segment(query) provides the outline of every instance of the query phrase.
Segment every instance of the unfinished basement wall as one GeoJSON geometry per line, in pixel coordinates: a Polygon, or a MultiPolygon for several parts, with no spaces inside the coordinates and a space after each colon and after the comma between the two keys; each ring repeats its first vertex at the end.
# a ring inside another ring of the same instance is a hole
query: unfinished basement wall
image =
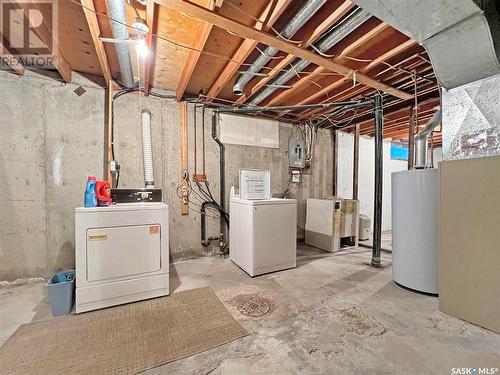
{"type": "Polygon", "coordinates": [[[0,177],[2,184],[0,219],[0,280],[11,280],[22,277],[46,276],[55,269],[74,266],[74,207],[81,205],[86,176],[90,174],[102,175],[104,120],[104,90],[89,82],[85,84],[86,93],[79,98],[73,91],[78,85],[65,84],[29,73],[22,77],[0,71],[3,97],[0,103],[0,177]]]}
{"type": "MultiPolygon", "coordinates": [[[[0,216],[0,280],[12,280],[25,277],[46,277],[58,269],[74,267],[74,208],[82,205],[85,182],[88,175],[96,175],[99,179],[103,174],[105,90],[75,73],[76,84],[66,84],[28,72],[23,78],[4,72],[0,73],[4,97],[0,103],[0,160],[0,177],[3,182],[0,216]],[[87,91],[80,97],[73,92],[81,84],[87,91]]],[[[200,222],[199,207],[192,203],[190,215],[182,216],[176,188],[180,180],[179,153],[179,104],[173,101],[128,94],[117,99],[115,104],[115,146],[116,158],[122,166],[120,187],[144,187],[140,117],[140,110],[147,107],[152,113],[152,127],[155,181],[157,186],[163,188],[164,201],[170,206],[170,253],[173,261],[212,254],[212,250],[200,246],[200,222]]],[[[289,196],[298,199],[298,237],[302,239],[305,222],[305,199],[329,197],[332,191],[332,143],[330,131],[321,130],[318,137],[311,174],[304,176],[300,184],[289,184],[287,148],[291,125],[280,124],[280,148],[271,150],[254,147],[227,145],[226,162],[226,187],[228,196],[230,186],[237,182],[239,168],[262,168],[272,170],[273,194],[280,195],[289,188],[289,196]]],[[[210,117],[211,111],[207,109],[205,118],[206,170],[212,191],[218,199],[219,158],[218,148],[210,136],[211,128],[210,117]]],[[[193,113],[190,105],[189,112],[189,172],[194,174],[193,113]]],[[[218,233],[218,218],[207,217],[207,235],[218,233]]],[[[198,114],[198,162],[201,167],[201,110],[198,114]]]]}
{"type": "MultiPolygon", "coordinates": [[[[360,204],[360,213],[369,216],[373,224],[374,186],[374,139],[369,137],[362,136],[360,138],[359,171],[358,192],[360,204]]],[[[346,198],[352,198],[353,154],[354,135],[343,132],[339,132],[339,172],[338,176],[339,190],[339,196],[346,198]]],[[[382,231],[391,230],[391,173],[407,169],[407,161],[395,160],[391,159],[390,154],[390,142],[384,140],[383,155],[383,192],[382,231]]]]}

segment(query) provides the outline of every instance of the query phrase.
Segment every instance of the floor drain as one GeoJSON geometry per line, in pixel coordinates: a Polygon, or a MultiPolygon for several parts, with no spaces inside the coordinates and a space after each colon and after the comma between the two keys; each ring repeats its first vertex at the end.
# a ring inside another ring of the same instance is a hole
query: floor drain
{"type": "Polygon", "coordinates": [[[238,311],[243,314],[254,317],[262,316],[270,311],[270,303],[267,299],[260,297],[250,297],[252,298],[247,298],[238,304],[237,307],[238,311]]]}

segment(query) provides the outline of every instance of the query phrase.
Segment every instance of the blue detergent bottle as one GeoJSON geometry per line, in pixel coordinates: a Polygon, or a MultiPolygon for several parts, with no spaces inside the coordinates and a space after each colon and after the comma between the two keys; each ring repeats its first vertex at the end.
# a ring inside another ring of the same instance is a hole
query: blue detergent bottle
{"type": "Polygon", "coordinates": [[[84,198],[84,206],[87,207],[97,207],[97,198],[95,193],[96,183],[96,177],[94,176],[89,176],[87,181],[84,198]]]}

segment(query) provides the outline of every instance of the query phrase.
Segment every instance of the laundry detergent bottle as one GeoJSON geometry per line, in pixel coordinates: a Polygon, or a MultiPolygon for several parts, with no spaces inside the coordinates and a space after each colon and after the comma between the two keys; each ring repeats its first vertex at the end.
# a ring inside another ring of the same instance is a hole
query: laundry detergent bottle
{"type": "Polygon", "coordinates": [[[84,206],[87,207],[96,207],[97,205],[96,188],[96,177],[94,176],[89,176],[86,185],[84,199],[84,206]]]}

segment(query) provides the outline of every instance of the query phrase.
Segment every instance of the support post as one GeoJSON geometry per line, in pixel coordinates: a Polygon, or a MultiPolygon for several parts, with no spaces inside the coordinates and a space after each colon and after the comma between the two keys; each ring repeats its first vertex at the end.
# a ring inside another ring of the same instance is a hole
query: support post
{"type": "Polygon", "coordinates": [[[414,112],[415,110],[413,106],[410,109],[408,135],[408,170],[409,170],[413,169],[414,161],[414,139],[415,131],[414,112]]]}
{"type": "Polygon", "coordinates": [[[383,101],[382,94],[378,93],[374,95],[374,111],[375,147],[375,169],[374,204],[373,244],[372,249],[372,255],[371,266],[375,268],[381,268],[381,262],[380,258],[381,250],[381,238],[382,216],[382,202],[383,180],[383,101]]]}
{"type": "Polygon", "coordinates": [[[358,195],[359,165],[359,155],[360,133],[360,124],[356,124],[354,138],[353,162],[353,186],[352,199],[357,201],[359,193],[358,195]]]}
{"type": "Polygon", "coordinates": [[[333,155],[332,172],[332,194],[334,197],[337,196],[338,190],[337,188],[338,184],[338,134],[337,130],[333,129],[332,130],[332,146],[333,150],[332,151],[333,155]]]}
{"type": "Polygon", "coordinates": [[[432,131],[430,137],[430,164],[431,168],[434,168],[434,131],[432,131]]]}
{"type": "Polygon", "coordinates": [[[111,172],[111,166],[110,164],[113,159],[112,148],[112,118],[113,114],[112,110],[113,92],[113,83],[110,79],[107,83],[105,102],[105,106],[106,110],[105,115],[105,126],[104,139],[105,143],[104,156],[104,163],[103,180],[108,181],[112,187],[113,185],[113,176],[111,172]]]}

